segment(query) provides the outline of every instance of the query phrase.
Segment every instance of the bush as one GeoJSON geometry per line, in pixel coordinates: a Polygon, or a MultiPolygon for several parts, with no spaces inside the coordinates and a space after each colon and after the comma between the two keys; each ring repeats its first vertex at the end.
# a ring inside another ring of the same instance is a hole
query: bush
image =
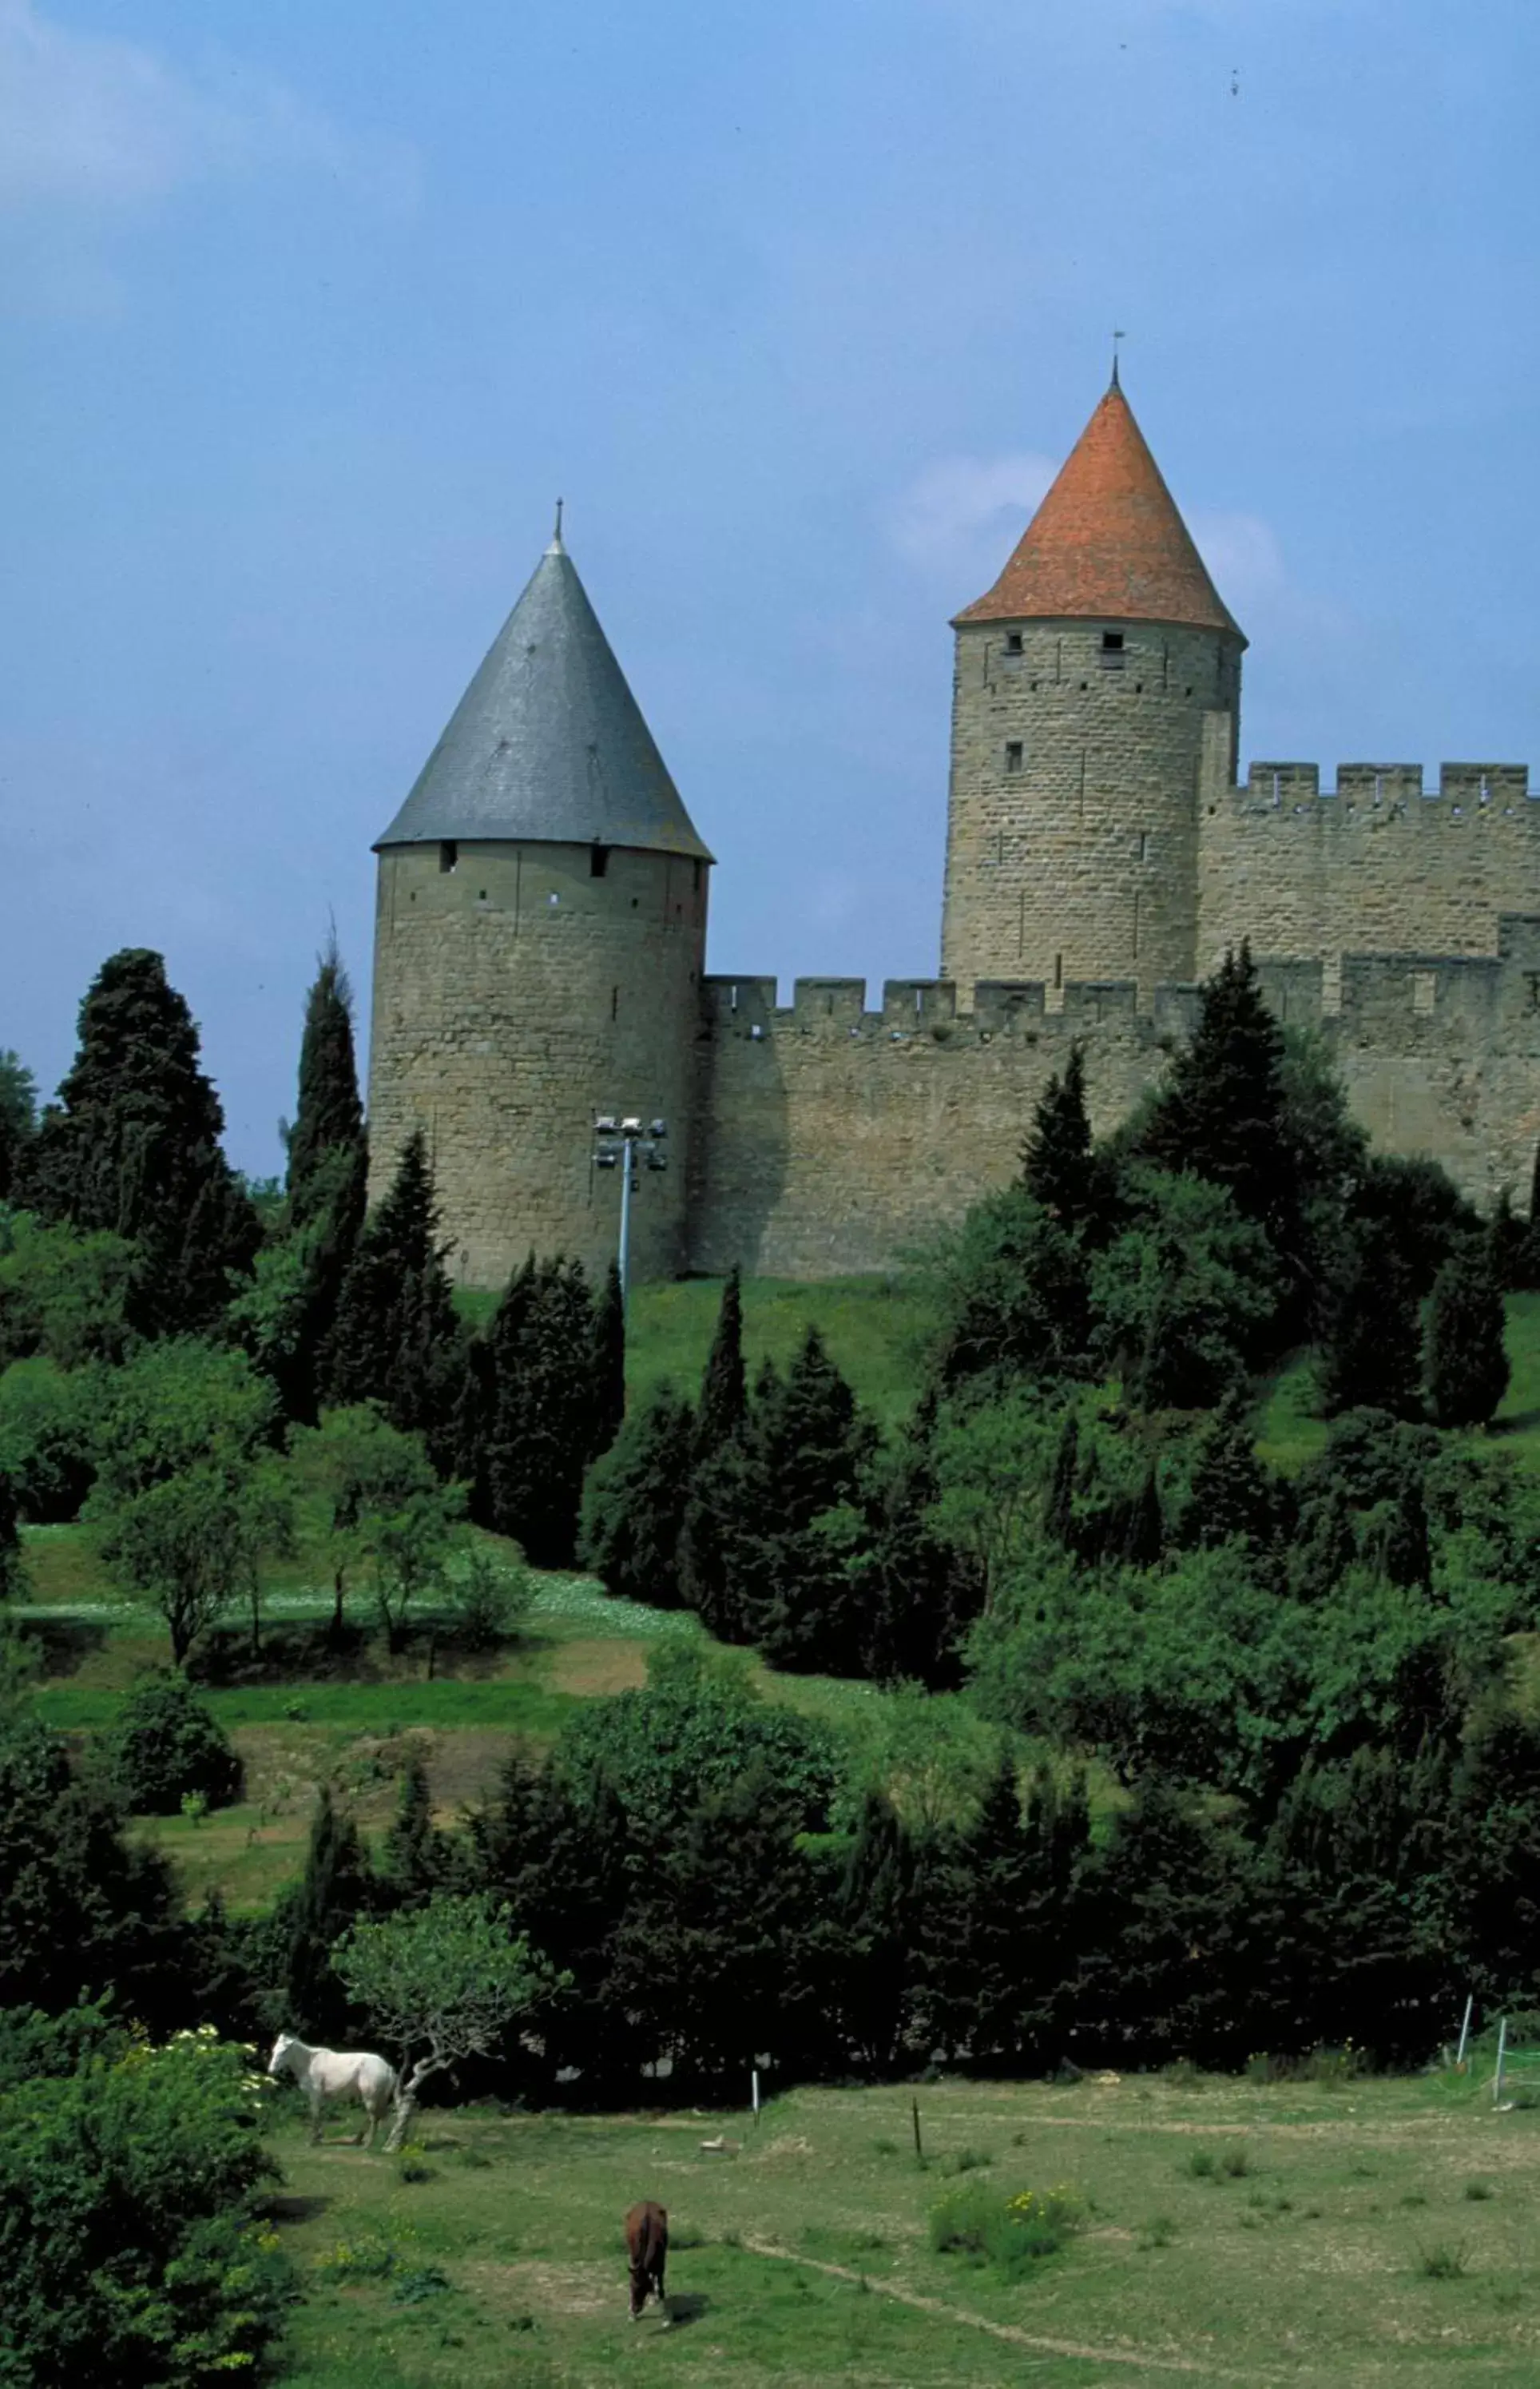
{"type": "Polygon", "coordinates": [[[1076,2190],[1064,2183],[1041,2192],[1026,2189],[1005,2200],[981,2183],[971,2183],[942,2199],[930,2212],[931,2245],[939,2253],[963,2255],[975,2264],[987,2265],[1008,2279],[1015,2279],[1032,2264],[1059,2252],[1084,2219],[1084,2203],[1076,2190]]]}
{"type": "Polygon", "coordinates": [[[201,1797],[209,1808],[227,1805],[240,1796],[242,1765],[217,1719],[180,1676],[158,1673],[141,1680],[125,1701],[107,1744],[113,1779],[129,1810],[163,1816],[179,1813],[189,1795],[201,1797]]]}
{"type": "Polygon", "coordinates": [[[219,2375],[260,2368],[275,2342],[295,2284],[274,2234],[256,2221],[257,2192],[277,2172],[256,2136],[261,2078],[248,2073],[249,2056],[204,2029],[158,2049],[138,2041],[115,2057],[89,2056],[77,2072],[0,2094],[0,2373],[9,2389],[74,2389],[83,2382],[111,2382],[116,2389],[203,2389],[219,2375]]]}
{"type": "Polygon", "coordinates": [[[459,1578],[451,1581],[457,1639],[470,1651],[484,1652],[495,1649],[504,1638],[516,1632],[530,1612],[537,1588],[531,1571],[515,1555],[510,1562],[480,1543],[470,1549],[459,1578]]]}
{"type": "Polygon", "coordinates": [[[59,1524],[74,1519],[92,1486],[95,1470],[95,1447],[104,1378],[95,1368],[67,1372],[42,1357],[19,1361],[0,1373],[0,1467],[12,1481],[21,1518],[36,1524],[59,1524]]]}

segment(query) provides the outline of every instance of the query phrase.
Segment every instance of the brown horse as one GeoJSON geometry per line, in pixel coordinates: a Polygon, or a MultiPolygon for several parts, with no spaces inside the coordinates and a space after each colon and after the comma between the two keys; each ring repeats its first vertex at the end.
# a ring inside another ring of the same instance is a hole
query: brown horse
{"type": "Polygon", "coordinates": [[[668,2218],[666,2209],[651,2200],[638,2203],[626,2214],[625,2228],[630,2265],[630,2320],[640,2320],[648,2293],[655,2295],[667,2313],[664,2280],[668,2246],[668,2218]]]}

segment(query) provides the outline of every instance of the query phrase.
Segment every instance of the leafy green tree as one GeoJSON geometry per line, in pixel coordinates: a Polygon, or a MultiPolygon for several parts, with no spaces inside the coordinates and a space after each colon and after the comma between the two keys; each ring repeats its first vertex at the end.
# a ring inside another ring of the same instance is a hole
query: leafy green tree
{"type": "Polygon", "coordinates": [[[473,2057],[495,2054],[510,2024],[549,1987],[549,1969],[523,1933],[514,1933],[509,1913],[480,1896],[439,1893],[423,1904],[377,1922],[357,1923],[334,1948],[333,1962],[351,1999],[401,2057],[401,2084],[388,2147],[401,2145],[425,2082],[473,2057]]]}
{"type": "Polygon", "coordinates": [[[970,1211],[958,1232],[940,1249],[934,1266],[940,1322],[935,1368],[941,1387],[953,1390],[974,1380],[1002,1387],[1017,1379],[1051,1380],[1076,1373],[1084,1362],[1089,1326],[1088,1265],[1080,1245],[1025,1185],[1014,1185],[986,1197],[970,1211]]]}
{"type": "Polygon", "coordinates": [[[597,1457],[612,1449],[626,1414],[626,1333],[624,1299],[617,1262],[610,1262],[603,1289],[592,1307],[591,1400],[593,1417],[591,1456],[597,1457]]]}
{"type": "Polygon", "coordinates": [[[735,1265],[725,1281],[712,1343],[702,1385],[695,1428],[697,1459],[702,1459],[740,1437],[747,1413],[747,1387],[744,1356],[741,1275],[735,1265]]]}
{"type": "Polygon", "coordinates": [[[124,950],[106,962],[82,1003],[78,1056],[26,1150],[19,1191],[23,1202],[49,1222],[68,1222],[82,1232],[105,1231],[135,1243],[141,1254],[134,1301],[134,1323],[147,1333],[183,1332],[210,1323],[229,1298],[232,1276],[248,1272],[260,1240],[260,1223],[221,1150],[223,1109],[200,1066],[198,1033],[184,999],[168,985],[162,957],[144,950],[124,950]]]}
{"type": "Polygon", "coordinates": [[[272,1387],[255,1373],[243,1354],[196,1338],[171,1338],[137,1350],[124,1366],[97,1380],[100,1400],[95,1439],[99,1486],[104,1498],[121,1501],[204,1463],[250,1459],[274,1441],[278,1417],[272,1387]]]}
{"type": "Polygon", "coordinates": [[[1023,1180],[1030,1194],[1063,1226],[1073,1229],[1085,1223],[1091,1210],[1095,1171],[1087,1101],[1083,1046],[1076,1040],[1062,1074],[1053,1074],[1035,1107],[1033,1122],[1022,1148],[1023,1180]]]}
{"type": "Polygon", "coordinates": [[[342,1985],[331,1963],[331,1950],[341,1935],[359,1918],[372,1912],[379,1889],[355,1820],[337,1808],[328,1787],[323,1786],[312,1824],[303,1878],[279,1908],[278,1929],[283,1944],[280,1971],[286,1993],[286,2022],[302,2036],[338,2046],[352,2018],[342,1985]]]}
{"type": "Polygon", "coordinates": [[[689,1495],[696,1421],[690,1406],[665,1382],[645,1406],[627,1420],[614,1446],[592,1472],[585,1489],[581,1555],[613,1594],[658,1606],[676,1606],[681,1600],[680,1549],[689,1495]]]}
{"type": "Polygon", "coordinates": [[[1481,1235],[1483,1221],[1440,1164],[1426,1156],[1406,1156],[1376,1153],[1366,1157],[1349,1206],[1348,1223],[1363,1244],[1393,1251],[1415,1300],[1420,1301],[1428,1295],[1439,1271],[1467,1240],[1481,1235]]]}
{"type": "Polygon", "coordinates": [[[316,1428],[296,1430],[291,1446],[298,1482],[320,1514],[325,1563],[332,1581],[333,1603],[330,1635],[334,1645],[341,1643],[346,1629],[345,1605],[350,1581],[371,1557],[381,1521],[399,1514],[416,1499],[436,1493],[439,1483],[421,1438],[392,1426],[375,1405],[366,1403],[326,1412],[316,1428]]]}
{"type": "Polygon", "coordinates": [[[1098,1348],[1119,1366],[1130,1397],[1147,1408],[1198,1408],[1215,1403],[1242,1375],[1273,1313],[1275,1296],[1270,1255],[1259,1229],[1241,1216],[1226,1190],[1199,1177],[1135,1169],[1125,1182],[1133,1222],[1092,1264],[1092,1299],[1098,1348]]]}
{"type": "Polygon", "coordinates": [[[36,1087],[34,1078],[12,1048],[0,1049],[0,1203],[9,1199],[24,1149],[33,1134],[36,1123],[36,1087]]]}
{"type": "Polygon", "coordinates": [[[183,1677],[158,1672],[142,1679],[124,1700],[107,1736],[106,1754],[117,1789],[130,1812],[175,1815],[187,1794],[200,1795],[211,1809],[239,1798],[242,1777],[241,1761],[215,1716],[183,1677]]]}
{"type": "Polygon", "coordinates": [[[21,1517],[35,1523],[63,1523],[76,1517],[94,1480],[98,1425],[102,1409],[103,1379],[91,1368],[66,1373],[45,1358],[17,1362],[0,1373],[0,1466],[12,1483],[21,1517]]]}
{"type": "Polygon", "coordinates": [[[148,1597],[167,1624],[174,1667],[181,1669],[194,1643],[243,1597],[248,1604],[253,1654],[261,1648],[261,1568],[264,1560],[288,1547],[289,1506],[282,1481],[273,1468],[226,1453],[148,1484],[143,1490],[119,1499],[93,1495],[92,1512],[101,1532],[101,1553],[124,1591],[148,1597]]]}
{"type": "Polygon", "coordinates": [[[134,1245],[104,1230],[82,1233],[67,1225],[47,1225],[23,1212],[10,1223],[8,1248],[0,1254],[0,1363],[44,1354],[68,1369],[93,1360],[121,1361],[133,1340],[130,1317],[138,1258],[134,1245]]]}
{"type": "Polygon", "coordinates": [[[479,1522],[519,1541],[532,1564],[544,1567],[569,1566],[575,1552],[584,1472],[594,1440],[593,1309],[582,1265],[560,1258],[526,1263],[507,1287],[489,1331],[492,1387],[491,1409],[476,1480],[486,1488],[479,1522]]]}
{"type": "Polygon", "coordinates": [[[453,1564],[464,1545],[464,1489],[456,1485],[445,1486],[435,1479],[403,1494],[394,1508],[369,1510],[360,1518],[359,1541],[367,1564],[378,1616],[391,1653],[403,1646],[411,1613],[428,1596],[447,1597],[452,1584],[453,1564]]]}
{"type": "Polygon", "coordinates": [[[462,1346],[444,1260],[449,1247],[439,1241],[440,1220],[424,1133],[416,1130],[405,1142],[390,1188],[362,1230],[342,1282],[334,1328],[319,1366],[325,1398],[337,1405],[377,1399],[392,1424],[406,1432],[424,1432],[432,1443],[449,1439],[462,1346]]]}
{"type": "Polygon", "coordinates": [[[116,2389],[197,2389],[234,2370],[256,2377],[274,2353],[297,2284],[291,2265],[260,2218],[258,2202],[278,2175],[257,2133],[260,2088],[244,2051],[204,2033],[181,2033],[168,2045],[85,2056],[77,2069],[0,2093],[0,2339],[6,2380],[22,2389],[72,2389],[86,2382],[110,2382],[116,2389]]]}
{"type": "Polygon", "coordinates": [[[1505,1314],[1501,1289],[1493,1269],[1490,1249],[1485,1241],[1471,1239],[1444,1266],[1434,1283],[1426,1335],[1426,1362],[1429,1400],[1434,1420],[1444,1427],[1488,1424],[1507,1391],[1510,1373],[1505,1340],[1505,1314]]]}
{"type": "Polygon", "coordinates": [[[1420,1319],[1412,1280],[1397,1248],[1390,1240],[1354,1234],[1340,1254],[1329,1296],[1317,1373],[1322,1407],[1329,1416],[1366,1407],[1401,1418],[1413,1419],[1420,1413],[1422,1363],[1420,1319]]]}

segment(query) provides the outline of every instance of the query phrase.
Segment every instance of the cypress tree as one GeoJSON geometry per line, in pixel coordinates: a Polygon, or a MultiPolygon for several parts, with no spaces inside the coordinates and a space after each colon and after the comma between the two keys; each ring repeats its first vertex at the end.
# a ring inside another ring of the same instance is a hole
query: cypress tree
{"type": "Polygon", "coordinates": [[[451,1440],[461,1339],[439,1235],[439,1219],[424,1134],[418,1130],[406,1140],[391,1188],[363,1227],[342,1284],[336,1320],[322,1364],[327,1399],[337,1404],[376,1399],[398,1428],[426,1433],[431,1445],[441,1449],[451,1440]]]}
{"type": "Polygon", "coordinates": [[[1421,1334],[1418,1308],[1405,1263],[1387,1240],[1359,1234],[1347,1244],[1327,1301],[1327,1317],[1318,1373],[1322,1406],[1330,1416],[1355,1408],[1380,1409],[1400,1418],[1416,1417],[1420,1412],[1421,1334]]]}
{"type": "Polygon", "coordinates": [[[922,1398],[913,1419],[901,1437],[873,1524],[874,1543],[868,1576],[862,1674],[881,1681],[922,1681],[935,1689],[954,1689],[961,1681],[960,1638],[985,1604],[980,1563],[935,1534],[931,1514],[940,1496],[933,1448],[936,1407],[934,1393],[922,1398]]]}
{"type": "Polygon", "coordinates": [[[287,1138],[286,1182],[291,1221],[299,1226],[334,1206],[337,1194],[336,1164],[328,1159],[338,1152],[351,1156],[364,1142],[363,1112],[359,1092],[352,1028],[350,986],[333,935],[320,957],[316,977],[308,993],[299,1062],[298,1110],[287,1138]]]}
{"type": "Polygon", "coordinates": [[[13,1049],[0,1049],[0,1203],[7,1200],[20,1171],[23,1150],[33,1134],[36,1119],[36,1093],[34,1078],[13,1049]]]}
{"type": "Polygon", "coordinates": [[[1053,1469],[1044,1508],[1044,1529],[1065,1549],[1074,1549],[1075,1538],[1075,1500],[1078,1479],[1079,1459],[1079,1425],[1076,1414],[1072,1410],[1065,1416],[1055,1455],[1053,1469]]]}
{"type": "Polygon", "coordinates": [[[591,1455],[596,1458],[610,1449],[621,1428],[626,1411],[626,1328],[624,1301],[617,1263],[611,1260],[602,1292],[592,1309],[592,1398],[593,1419],[591,1455]]]}
{"type": "Polygon", "coordinates": [[[1262,997],[1248,943],[1243,941],[1203,989],[1199,1020],[1190,1045],[1177,1056],[1153,1104],[1139,1144],[1142,1156],[1169,1171],[1192,1173],[1229,1189],[1241,1215],[1265,1226],[1277,1245],[1292,1251],[1295,1237],[1294,1157],[1287,1129],[1281,1031],[1262,997]]]}
{"type": "Polygon", "coordinates": [[[585,1466],[593,1440],[593,1309],[582,1266],[559,1257],[528,1265],[515,1276],[492,1322],[489,1339],[494,1381],[492,1410],[482,1463],[487,1504],[483,1523],[519,1540],[533,1565],[549,1567],[569,1566],[574,1557],[585,1466]]]}
{"type": "Polygon", "coordinates": [[[724,1284],[715,1333],[703,1381],[697,1414],[696,1454],[700,1459],[741,1434],[747,1412],[747,1393],[743,1345],[743,1322],[740,1271],[734,1265],[724,1284]]]}
{"type": "Polygon", "coordinates": [[[0,1467],[0,1602],[17,1596],[24,1587],[25,1576],[19,1526],[19,1504],[13,1479],[4,1467],[0,1467]]]}
{"type": "Polygon", "coordinates": [[[773,1664],[851,1674],[859,1665],[868,1634],[861,1592],[846,1562],[850,1554],[828,1527],[829,1513],[855,1513],[864,1498],[864,1474],[876,1447],[876,1431],[859,1411],[852,1389],[827,1353],[818,1328],[811,1325],[784,1381],[768,1368],[761,1377],[745,1439],[748,1501],[733,1524],[732,1562],[750,1634],[773,1664]]]}
{"type": "Polygon", "coordinates": [[[1472,1237],[1440,1271],[1433,1286],[1426,1337],[1426,1368],[1430,1404],[1434,1420],[1444,1427],[1488,1424],[1507,1390],[1510,1369],[1506,1350],[1504,1304],[1487,1245],[1472,1237]]]}
{"type": "Polygon", "coordinates": [[[421,1904],[444,1884],[445,1855],[443,1837],[433,1823],[431,1796],[426,1769],[420,1756],[414,1757],[402,1780],[397,1812],[385,1839],[383,1872],[390,1890],[401,1902],[411,1907],[421,1904]]]}
{"type": "Polygon", "coordinates": [[[695,1421],[690,1406],[665,1382],[643,1411],[627,1421],[610,1451],[592,1474],[586,1492],[582,1556],[612,1593],[650,1604],[673,1607],[681,1600],[680,1548],[689,1498],[695,1421]]]}
{"type": "Polygon", "coordinates": [[[1126,1505],[1120,1556],[1126,1566],[1147,1569],[1157,1565],[1164,1547],[1165,1525],[1155,1465],[1152,1461],[1148,1466],[1139,1492],[1126,1505]]]}
{"type": "Polygon", "coordinates": [[[345,2031],[349,2020],[346,1995],[329,1962],[332,1946],[344,1931],[373,1904],[374,1882],[366,1852],[352,1817],[337,1812],[328,1787],[323,1787],[312,1828],[303,1879],[289,1899],[284,1918],[287,1941],[285,1973],[289,2024],[304,2037],[324,2039],[345,2031]]]}
{"type": "Polygon", "coordinates": [[[900,1818],[883,1793],[867,1793],[837,1894],[834,1922],[839,1942],[836,1980],[845,2037],[858,2061],[870,2071],[887,2072],[897,2057],[910,1998],[916,1866],[913,1849],[900,1818]]]}
{"type": "Polygon", "coordinates": [[[1229,1540],[1241,1540],[1254,1552],[1271,1541],[1276,1504],[1272,1483],[1255,1450],[1249,1405],[1243,1389],[1232,1388],[1208,1421],[1198,1442],[1188,1505],[1188,1539],[1202,1547],[1215,1547],[1229,1540]]]}
{"type": "Polygon", "coordinates": [[[146,950],[123,950],[105,963],[81,1004],[77,1057],[36,1133],[24,1147],[18,1195],[45,1219],[125,1236],[140,1247],[134,1297],[135,1322],[146,1333],[184,1332],[208,1325],[230,1297],[230,1273],[248,1272],[261,1239],[261,1223],[222,1152],[223,1111],[200,1064],[199,1035],[185,1000],[168,984],[162,957],[146,950]]]}
{"type": "Polygon", "coordinates": [[[1033,1121],[1022,1149],[1023,1179],[1030,1193],[1066,1227],[1083,1223],[1090,1210],[1094,1170],[1089,1123],[1086,1105],[1083,1047],[1077,1040],[1073,1045],[1063,1073],[1052,1076],[1036,1105],[1033,1121]]]}

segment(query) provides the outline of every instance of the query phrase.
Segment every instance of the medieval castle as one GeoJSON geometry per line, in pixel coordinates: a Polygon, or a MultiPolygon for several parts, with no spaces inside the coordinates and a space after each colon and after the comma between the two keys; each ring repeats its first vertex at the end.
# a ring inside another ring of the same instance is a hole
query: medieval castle
{"type": "Polygon", "coordinates": [[[693,825],[562,544],[559,530],[401,808],[379,841],[370,1104],[377,1194],[412,1129],[428,1131],[453,1266],[469,1284],[498,1284],[530,1248],[572,1252],[600,1269],[615,1248],[617,1174],[594,1168],[594,1116],[618,1110],[666,1118],[670,1168],[648,1178],[631,1226],[638,1275],[726,1270],[807,1278],[884,1268],[1014,1169],[1022,1131],[1042,1085],[1081,1039],[1098,1128],[1125,1112],[1190,1026],[1197,980],[1245,937],[1280,1017],[1319,1026],[1365,1125],[1387,1149],[1435,1156],[1478,1202],[1526,1185],[1540,1123],[1540,812],[1521,765],[1445,764],[1433,796],[1416,764],[1343,764],[1328,790],[1312,764],[1238,761],[1242,633],[1215,589],[1114,377],[994,587],[958,615],[940,977],[887,982],[873,1012],[862,979],[799,979],[785,1009],[773,978],[705,975],[710,853],[693,825]]]}

